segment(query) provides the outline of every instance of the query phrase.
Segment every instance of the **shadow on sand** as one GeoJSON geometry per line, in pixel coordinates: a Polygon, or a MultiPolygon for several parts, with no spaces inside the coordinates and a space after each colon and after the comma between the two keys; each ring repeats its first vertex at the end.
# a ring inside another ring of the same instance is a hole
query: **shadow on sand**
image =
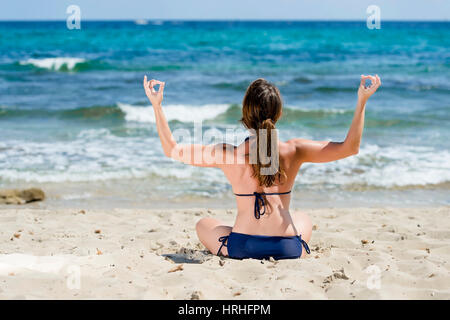
{"type": "Polygon", "coordinates": [[[182,263],[201,264],[208,260],[210,260],[213,256],[209,251],[205,250],[197,250],[184,248],[180,248],[176,253],[162,254],[165,258],[170,260],[176,263],[182,263]]]}

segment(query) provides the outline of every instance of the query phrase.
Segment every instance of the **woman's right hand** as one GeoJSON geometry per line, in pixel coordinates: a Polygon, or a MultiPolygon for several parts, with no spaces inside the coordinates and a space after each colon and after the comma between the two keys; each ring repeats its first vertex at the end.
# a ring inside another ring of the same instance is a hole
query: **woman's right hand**
{"type": "Polygon", "coordinates": [[[147,81],[147,77],[146,74],[143,81],[143,85],[147,96],[150,101],[154,107],[160,107],[163,99],[163,95],[165,83],[154,79],[147,81]],[[154,88],[155,84],[160,86],[158,91],[157,92],[154,88]]]}
{"type": "Polygon", "coordinates": [[[381,81],[378,75],[373,76],[369,75],[361,75],[361,80],[360,85],[358,91],[358,100],[359,100],[365,103],[369,98],[372,94],[374,94],[381,85],[381,81]],[[371,84],[367,87],[366,82],[367,80],[371,80],[371,84]]]}

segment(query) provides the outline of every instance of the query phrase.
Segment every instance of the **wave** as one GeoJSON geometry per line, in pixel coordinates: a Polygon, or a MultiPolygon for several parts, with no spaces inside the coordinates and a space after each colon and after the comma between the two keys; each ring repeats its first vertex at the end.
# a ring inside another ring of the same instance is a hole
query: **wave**
{"type": "MultiPolygon", "coordinates": [[[[204,192],[211,184],[226,185],[226,180],[218,170],[206,170],[171,161],[164,157],[157,136],[116,136],[107,129],[91,129],[80,132],[72,141],[35,142],[27,141],[6,141],[0,143],[0,180],[11,182],[79,182],[102,181],[121,179],[144,179],[150,183],[163,180],[165,184],[172,184],[175,189],[180,189],[180,181],[190,180],[190,189],[204,192]]],[[[323,189],[347,189],[356,190],[426,188],[432,187],[443,188],[450,188],[450,152],[446,150],[438,150],[428,147],[409,146],[383,147],[376,145],[367,144],[362,147],[358,156],[348,158],[335,162],[323,164],[303,164],[296,181],[303,187],[323,189]]]]}
{"type": "Polygon", "coordinates": [[[356,91],[355,87],[343,87],[325,86],[321,86],[313,89],[316,91],[322,93],[326,93],[343,92],[354,92],[356,91]]]}
{"type": "Polygon", "coordinates": [[[84,107],[73,109],[58,111],[47,111],[50,116],[55,116],[60,117],[66,120],[74,119],[81,120],[102,120],[111,118],[116,119],[121,119],[124,117],[124,113],[115,105],[107,105],[105,106],[98,106],[84,107]]]}
{"type": "MultiPolygon", "coordinates": [[[[164,112],[168,121],[191,122],[198,121],[213,120],[218,123],[224,122],[227,123],[236,123],[242,116],[242,107],[237,104],[217,104],[195,105],[185,105],[180,104],[176,105],[169,105],[163,106],[164,112]]],[[[341,109],[305,109],[294,107],[285,107],[283,111],[284,115],[282,122],[287,123],[304,119],[313,119],[326,118],[331,116],[353,114],[353,110],[341,109]]],[[[155,122],[154,115],[152,107],[144,107],[121,103],[116,104],[125,115],[125,121],[146,122],[155,122]]]]}
{"type": "MultiPolygon", "coordinates": [[[[169,105],[163,106],[165,116],[168,121],[192,122],[213,119],[219,115],[227,111],[230,105],[224,104],[209,104],[200,106],[184,105],[178,104],[180,105],[169,105]]],[[[121,103],[117,103],[118,106],[125,115],[125,121],[146,122],[154,123],[155,121],[154,113],[152,107],[142,107],[121,103]]]]}
{"type": "Polygon", "coordinates": [[[305,164],[298,178],[299,183],[321,186],[327,185],[342,186],[364,190],[371,188],[391,189],[445,185],[450,182],[450,152],[446,150],[436,150],[430,147],[411,146],[405,145],[386,147],[376,145],[367,144],[362,147],[358,156],[348,158],[335,162],[319,165],[305,164]]]}
{"type": "Polygon", "coordinates": [[[245,91],[251,82],[252,81],[245,81],[235,82],[229,81],[231,82],[224,81],[222,82],[218,82],[211,85],[213,87],[219,89],[233,90],[241,92],[245,92],[245,91]]]}
{"type": "Polygon", "coordinates": [[[149,65],[144,63],[131,63],[128,61],[113,61],[102,59],[95,59],[91,60],[75,57],[53,57],[49,58],[31,58],[8,64],[1,64],[0,69],[10,71],[15,70],[19,67],[40,70],[59,72],[75,72],[98,71],[106,70],[111,71],[133,72],[170,71],[185,69],[190,67],[189,65],[179,64],[153,64],[149,65]]]}
{"type": "Polygon", "coordinates": [[[144,19],[138,19],[133,22],[137,25],[147,25],[148,23],[148,21],[144,19]]]}
{"type": "Polygon", "coordinates": [[[124,116],[123,112],[115,105],[110,105],[108,106],[100,106],[82,107],[74,109],[59,110],[51,109],[21,109],[16,107],[0,106],[0,119],[29,118],[39,119],[46,118],[60,118],[66,120],[74,119],[75,120],[90,119],[95,120],[111,118],[123,118],[124,116]]]}
{"type": "Polygon", "coordinates": [[[335,108],[317,109],[295,108],[287,107],[283,109],[283,119],[287,121],[291,119],[315,119],[326,118],[331,116],[342,115],[346,115],[353,114],[354,110],[350,109],[341,109],[335,108]]]}
{"type": "Polygon", "coordinates": [[[86,60],[81,58],[69,57],[56,57],[52,58],[48,58],[36,59],[32,58],[19,62],[20,65],[30,65],[38,68],[51,70],[58,71],[70,71],[74,70],[77,65],[81,64],[86,62],[86,60]]]}
{"type": "MultiPolygon", "coordinates": [[[[15,107],[0,106],[0,119],[14,119],[18,118],[37,119],[57,118],[66,121],[120,121],[142,123],[155,123],[153,107],[118,102],[112,105],[83,107],[72,109],[22,109],[15,107]]],[[[163,106],[167,121],[175,121],[185,123],[190,123],[198,121],[206,121],[218,124],[237,124],[242,115],[242,107],[237,104],[215,104],[195,105],[174,104],[163,106]]],[[[283,108],[283,116],[279,123],[280,127],[300,124],[307,127],[338,126],[348,126],[354,110],[350,109],[329,108],[321,109],[308,109],[291,106],[283,108]]],[[[389,117],[385,118],[385,114],[368,111],[367,115],[366,126],[373,128],[385,128],[389,127],[404,128],[420,127],[435,119],[435,115],[424,114],[419,118],[389,117]]]]}
{"type": "MultiPolygon", "coordinates": [[[[155,121],[153,110],[151,106],[147,106],[128,104],[119,102],[113,105],[97,105],[72,109],[22,109],[14,107],[0,106],[0,119],[17,118],[60,118],[66,120],[79,120],[83,121],[96,120],[106,120],[110,119],[123,120],[129,122],[154,123],[155,121]]],[[[196,121],[213,121],[219,123],[235,123],[242,117],[242,109],[240,105],[236,104],[215,104],[195,105],[173,104],[163,106],[164,112],[168,121],[175,121],[188,123],[196,121]]],[[[280,123],[290,123],[293,121],[297,121],[313,119],[322,119],[339,115],[347,116],[352,114],[354,110],[346,109],[307,109],[295,107],[285,107],[283,117],[280,123]]]]}
{"type": "MultiPolygon", "coordinates": [[[[64,110],[34,109],[23,109],[0,106],[0,118],[60,118],[66,120],[96,120],[117,119],[131,122],[154,123],[155,121],[153,109],[151,106],[140,106],[118,102],[114,105],[98,106],[84,107],[73,109],[64,110]]],[[[168,121],[190,122],[199,121],[210,120],[227,111],[230,105],[224,104],[190,105],[164,105],[164,112],[168,121]]]]}

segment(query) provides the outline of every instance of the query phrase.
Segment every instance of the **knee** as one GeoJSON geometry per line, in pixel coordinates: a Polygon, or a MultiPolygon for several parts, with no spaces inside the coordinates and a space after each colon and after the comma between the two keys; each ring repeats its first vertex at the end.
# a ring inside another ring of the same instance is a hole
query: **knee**
{"type": "Polygon", "coordinates": [[[201,230],[202,229],[204,224],[204,219],[206,218],[202,218],[198,221],[197,222],[195,226],[197,234],[199,234],[201,230]]]}
{"type": "Polygon", "coordinates": [[[208,223],[211,218],[204,217],[206,218],[201,218],[196,224],[196,231],[198,235],[207,227],[208,223]]]}
{"type": "Polygon", "coordinates": [[[310,218],[307,214],[302,212],[298,212],[296,217],[295,222],[296,227],[300,233],[303,240],[307,242],[309,242],[311,238],[312,234],[312,223],[310,218]]]}
{"type": "Polygon", "coordinates": [[[311,238],[312,234],[312,222],[310,218],[307,214],[304,214],[304,222],[305,226],[304,235],[302,235],[303,239],[307,242],[309,242],[311,238]]]}

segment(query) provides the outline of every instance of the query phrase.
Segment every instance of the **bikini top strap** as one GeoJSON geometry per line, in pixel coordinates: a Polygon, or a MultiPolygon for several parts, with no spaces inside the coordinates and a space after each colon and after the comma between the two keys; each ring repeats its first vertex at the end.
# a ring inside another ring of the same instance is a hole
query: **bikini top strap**
{"type": "Polygon", "coordinates": [[[263,195],[283,195],[291,193],[291,189],[290,191],[278,193],[261,193],[255,192],[252,194],[243,194],[233,193],[237,196],[255,196],[254,213],[254,215],[256,219],[260,219],[260,216],[265,214],[266,210],[266,206],[263,195]],[[261,211],[261,206],[263,209],[262,213],[261,211]]]}

